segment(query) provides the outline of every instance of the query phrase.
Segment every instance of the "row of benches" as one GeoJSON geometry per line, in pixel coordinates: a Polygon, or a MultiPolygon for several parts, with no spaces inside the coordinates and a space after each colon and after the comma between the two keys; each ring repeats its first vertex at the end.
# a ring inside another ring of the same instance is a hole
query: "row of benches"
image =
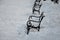
{"type": "Polygon", "coordinates": [[[42,20],[45,16],[42,14],[45,12],[40,13],[40,9],[42,5],[43,4],[39,2],[41,2],[41,0],[36,0],[34,3],[33,9],[32,10],[32,14],[34,15],[29,16],[27,23],[27,35],[32,27],[33,28],[34,28],[38,30],[39,32],[41,22],[42,20]],[[31,25],[34,24],[32,22],[38,23],[38,26],[31,25]],[[34,18],[38,20],[38,21],[32,19],[34,18]],[[36,12],[38,13],[35,13],[36,12]]]}

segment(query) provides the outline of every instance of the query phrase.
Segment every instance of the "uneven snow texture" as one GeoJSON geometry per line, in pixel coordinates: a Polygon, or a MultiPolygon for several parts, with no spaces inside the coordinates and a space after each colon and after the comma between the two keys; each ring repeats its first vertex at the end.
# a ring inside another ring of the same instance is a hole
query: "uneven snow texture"
{"type": "MultiPolygon", "coordinates": [[[[31,30],[28,35],[26,34],[26,22],[28,20],[28,17],[32,14],[32,8],[35,0],[0,0],[0,40],[60,40],[60,3],[59,4],[54,4],[53,2],[50,1],[50,0],[48,0],[44,2],[43,1],[41,1],[43,4],[41,8],[41,12],[44,12],[45,18],[43,20],[41,24],[41,28],[39,32],[37,31],[36,32],[31,32],[31,30]]],[[[60,2],[60,1],[59,2],[60,2]]]]}

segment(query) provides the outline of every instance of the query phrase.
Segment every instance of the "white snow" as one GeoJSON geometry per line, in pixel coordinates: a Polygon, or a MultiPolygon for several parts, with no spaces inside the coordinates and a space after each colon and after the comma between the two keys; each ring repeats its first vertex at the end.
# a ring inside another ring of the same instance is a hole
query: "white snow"
{"type": "Polygon", "coordinates": [[[39,32],[38,31],[34,32],[31,32],[31,30],[27,36],[26,31],[26,23],[28,19],[28,18],[32,13],[32,8],[35,0],[0,0],[0,40],[60,40],[60,4],[55,4],[49,0],[48,0],[44,2],[42,1],[43,4],[41,8],[41,12],[44,12],[45,17],[42,22],[41,24],[41,28],[39,32]]]}

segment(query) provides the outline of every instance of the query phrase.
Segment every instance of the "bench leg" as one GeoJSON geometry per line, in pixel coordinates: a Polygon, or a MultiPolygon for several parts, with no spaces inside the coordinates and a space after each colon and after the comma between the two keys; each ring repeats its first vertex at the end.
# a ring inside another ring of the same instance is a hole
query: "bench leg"
{"type": "Polygon", "coordinates": [[[29,34],[29,32],[30,28],[28,26],[27,28],[27,34],[29,34]]]}

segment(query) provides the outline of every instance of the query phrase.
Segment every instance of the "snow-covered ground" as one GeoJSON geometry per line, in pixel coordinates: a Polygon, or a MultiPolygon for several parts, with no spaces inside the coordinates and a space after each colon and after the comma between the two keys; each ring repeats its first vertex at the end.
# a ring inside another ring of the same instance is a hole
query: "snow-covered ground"
{"type": "Polygon", "coordinates": [[[32,8],[35,0],[0,0],[0,40],[60,40],[60,4],[55,4],[49,0],[48,0],[44,2],[42,1],[43,4],[41,8],[41,12],[44,12],[45,17],[42,22],[41,24],[41,28],[39,32],[37,31],[33,32],[29,32],[28,36],[26,33],[26,22],[28,18],[32,13],[32,8]]]}

